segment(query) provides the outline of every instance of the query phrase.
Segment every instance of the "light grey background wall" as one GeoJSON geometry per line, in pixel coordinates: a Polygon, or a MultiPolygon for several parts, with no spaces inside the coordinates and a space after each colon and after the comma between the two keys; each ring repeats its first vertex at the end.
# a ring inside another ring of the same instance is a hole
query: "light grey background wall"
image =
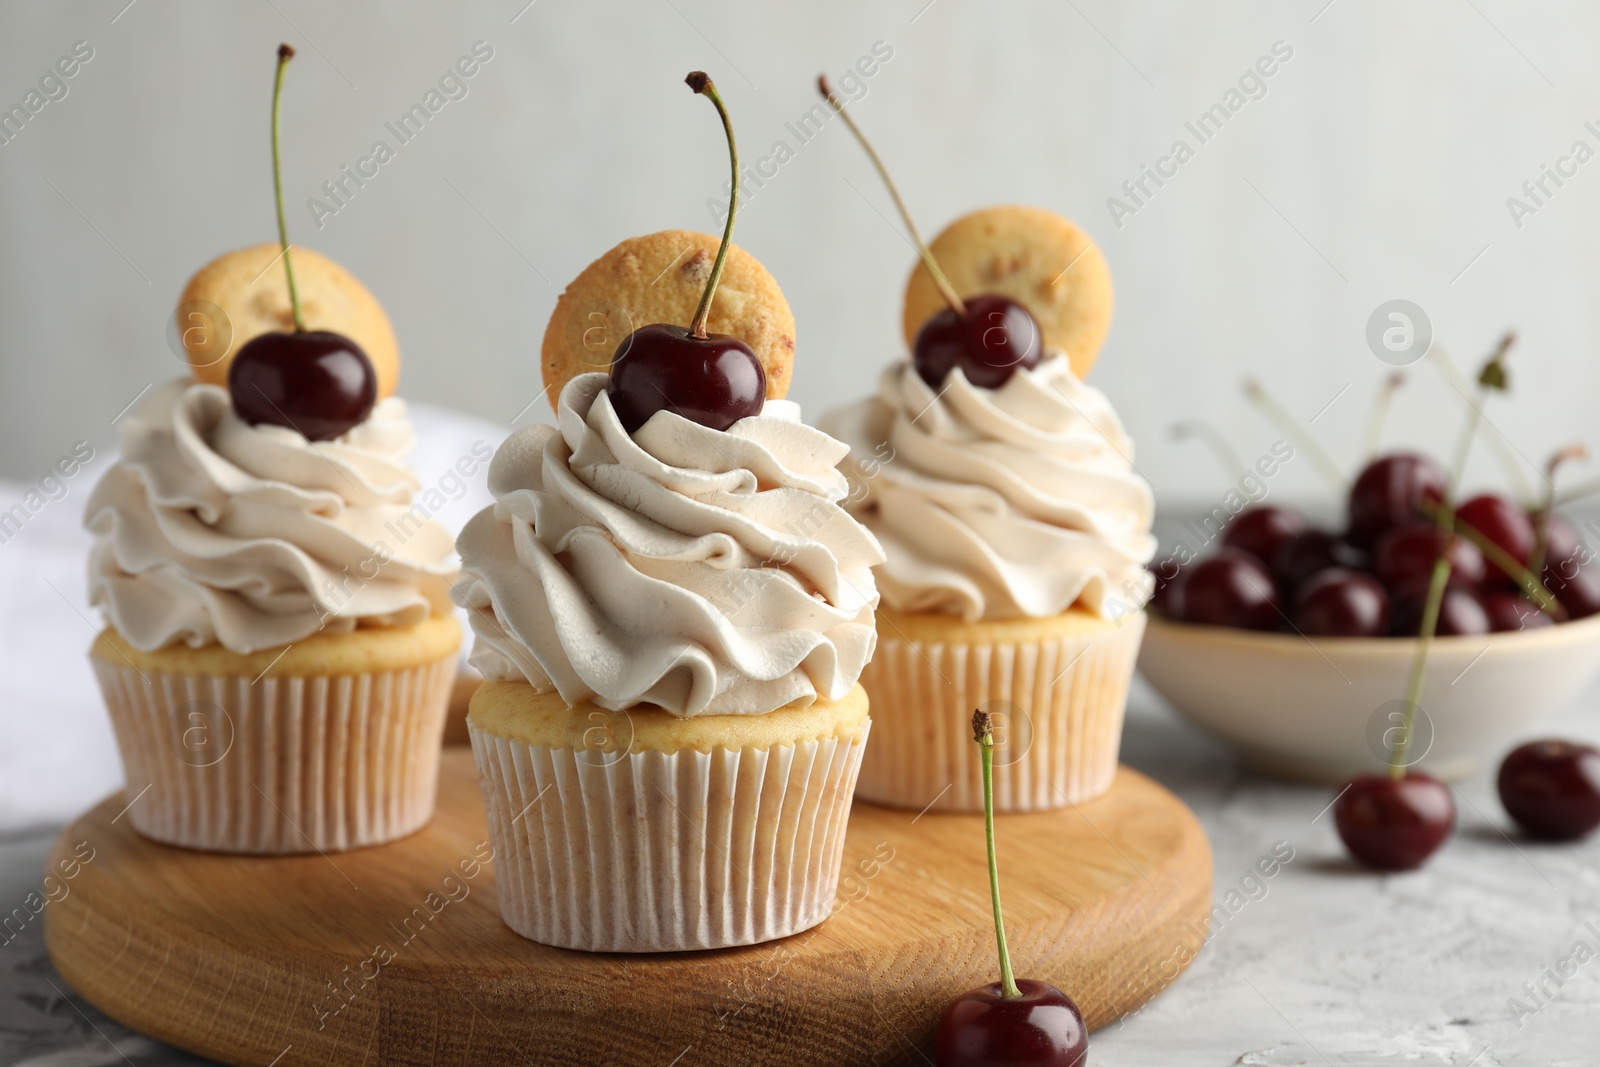
{"type": "MultiPolygon", "coordinates": [[[[1203,415],[1221,426],[1248,461],[1278,436],[1238,393],[1245,375],[1260,377],[1341,457],[1354,458],[1371,390],[1387,371],[1364,339],[1372,310],[1394,297],[1418,303],[1458,363],[1473,363],[1506,325],[1521,330],[1514,397],[1488,413],[1524,467],[1594,427],[1600,323],[1592,293],[1600,276],[1600,161],[1561,162],[1579,139],[1599,151],[1600,9],[1589,3],[1514,4],[1511,0],[1178,2],[917,0],[751,4],[733,0],[527,1],[440,4],[103,0],[76,4],[0,2],[0,105],[18,104],[58,58],[86,40],[94,56],[0,153],[0,475],[27,481],[83,438],[104,449],[116,440],[111,420],[146,384],[182,371],[164,340],[166,318],[188,274],[219,251],[273,238],[267,121],[274,46],[283,39],[299,47],[284,108],[292,234],[350,266],[389,306],[406,356],[403,393],[508,422],[539,390],[537,347],[560,286],[620,237],[670,227],[715,228],[705,202],[721,188],[726,160],[712,111],[680,84],[686,70],[706,68],[723,88],[749,159],[784,141],[796,152],[741,213],[739,238],[782,282],[800,323],[794,395],[811,413],[869,391],[881,366],[899,354],[898,301],[913,257],[864,158],[838,122],[803,146],[784,125],[812,107],[815,73],[841,74],[881,40],[894,50],[856,105],[928,232],[976,205],[1031,201],[1073,216],[1100,241],[1119,283],[1116,322],[1093,381],[1112,395],[1140,446],[1138,463],[1167,507],[1211,503],[1227,484],[1202,450],[1167,438],[1174,420],[1203,415]],[[494,51],[481,73],[319,231],[304,204],[481,39],[494,51]],[[1184,125],[1221,100],[1277,41],[1292,52],[1204,145],[1184,125]],[[1106,202],[1183,138],[1195,153],[1132,213],[1114,220],[1106,202]],[[1546,163],[1570,174],[1534,203],[1521,189],[1546,163]],[[1509,196],[1538,209],[1513,219],[1509,196]]],[[[1462,407],[1424,363],[1396,406],[1390,438],[1447,451],[1462,407]]],[[[1295,461],[1272,484],[1277,495],[1317,500],[1324,491],[1309,463],[1295,461]]],[[[1501,477],[1485,448],[1473,478],[1501,477]]]]}

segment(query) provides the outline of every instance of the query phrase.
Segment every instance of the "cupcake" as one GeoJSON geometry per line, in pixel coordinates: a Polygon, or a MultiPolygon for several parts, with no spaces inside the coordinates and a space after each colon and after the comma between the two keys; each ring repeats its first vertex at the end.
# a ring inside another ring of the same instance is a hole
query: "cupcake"
{"type": "MultiPolygon", "coordinates": [[[[486,802],[502,916],[512,930],[544,944],[591,951],[647,952],[720,948],[781,938],[821,923],[834,907],[846,822],[870,722],[858,675],[874,650],[876,594],[871,568],[883,559],[875,539],[845,511],[844,445],[803,424],[796,404],[781,399],[791,366],[794,320],[775,282],[756,260],[731,244],[732,214],[722,240],[675,230],[624,241],[583,271],[559,299],[544,339],[545,381],[556,401],[559,426],[523,428],[501,445],[489,470],[495,504],[470,520],[457,541],[464,565],[456,599],[467,609],[476,640],[471,660],[487,680],[471,701],[468,723],[486,802]],[[601,321],[644,325],[603,335],[601,321]]],[[[709,80],[690,83],[715,98],[709,80]]]]}
{"type": "Polygon", "coordinates": [[[421,483],[404,461],[414,441],[403,400],[391,395],[399,369],[392,328],[373,296],[337,264],[284,242],[225,253],[192,277],[179,308],[184,350],[195,374],[156,388],[121,421],[121,457],[93,489],[84,518],[95,539],[89,563],[89,594],[108,624],[89,654],[109,708],[125,770],[129,818],[136,831],[167,844],[226,852],[272,854],[343,850],[392,840],[420,829],[433,814],[441,735],[461,638],[449,594],[456,569],[450,536],[414,498],[421,483]]]}
{"type": "Polygon", "coordinates": [[[1144,624],[1150,582],[1144,565],[1154,554],[1152,491],[1132,467],[1132,445],[1105,396],[1083,382],[1110,322],[1110,272],[1094,243],[1067,219],[1033,208],[1000,206],[956,221],[927,248],[906,289],[905,333],[912,355],[884,371],[875,397],[825,415],[821,428],[850,445],[848,509],[878,537],[887,558],[879,572],[878,650],[861,677],[871,701],[877,740],[864,759],[856,794],[863,800],[915,810],[982,811],[984,798],[969,725],[975,708],[996,722],[994,792],[997,811],[1038,811],[1084,802],[1108,790],[1115,774],[1125,703],[1144,624]]]}

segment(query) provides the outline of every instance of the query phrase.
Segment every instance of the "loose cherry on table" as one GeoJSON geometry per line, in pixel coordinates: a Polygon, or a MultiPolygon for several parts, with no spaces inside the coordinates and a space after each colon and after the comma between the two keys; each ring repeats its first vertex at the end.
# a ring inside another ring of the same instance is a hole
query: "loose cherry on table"
{"type": "Polygon", "coordinates": [[[1307,530],[1306,520],[1299,512],[1289,508],[1268,505],[1247,508],[1234,517],[1222,531],[1221,545],[1250,553],[1270,568],[1282,546],[1307,530]]]}
{"type": "Polygon", "coordinates": [[[991,898],[1001,976],[1000,981],[966,992],[955,999],[943,1012],[935,1033],[935,1067],[1083,1067],[1087,1060],[1087,1029],[1080,1011],[1070,997],[1047,983],[1013,977],[1001,908],[995,842],[993,791],[993,739],[990,715],[979,709],[972,720],[975,741],[979,744],[985,811],[985,829],[991,898]]]}
{"type": "Polygon", "coordinates": [[[282,86],[285,69],[295,50],[285,43],[279,47],[272,108],[272,155],[279,234],[294,326],[293,332],[272,331],[255,336],[240,349],[229,366],[228,383],[232,405],[239,418],[252,425],[271,424],[295,429],[312,442],[337,438],[367,419],[376,401],[376,374],[369,358],[355,341],[331,331],[309,331],[305,327],[297,294],[282,202],[279,138],[282,86]]]}
{"type": "Polygon", "coordinates": [[[1258,630],[1276,630],[1284,622],[1276,590],[1270,574],[1255,556],[1233,549],[1224,548],[1189,567],[1181,589],[1182,618],[1190,623],[1258,630]]]}
{"type": "Polygon", "coordinates": [[[1451,583],[1475,588],[1482,583],[1487,573],[1483,553],[1474,543],[1462,536],[1443,532],[1432,522],[1412,521],[1392,528],[1380,537],[1373,555],[1373,566],[1379,578],[1392,589],[1418,580],[1425,581],[1430,577],[1435,564],[1441,556],[1447,556],[1451,563],[1451,583]]]}
{"type": "Polygon", "coordinates": [[[1295,598],[1293,618],[1296,629],[1309,636],[1368,637],[1388,636],[1390,624],[1389,596],[1380,582],[1363,572],[1340,568],[1330,568],[1315,575],[1302,585],[1295,598]]]}
{"type": "MultiPolygon", "coordinates": [[[[1475,496],[1461,504],[1456,511],[1457,520],[1495,544],[1514,560],[1526,566],[1529,562],[1535,543],[1535,530],[1526,512],[1512,500],[1500,494],[1489,493],[1475,496]]],[[[1511,579],[1491,561],[1486,561],[1487,580],[1494,582],[1505,582],[1511,579]]]]}
{"type": "Polygon", "coordinates": [[[724,128],[732,170],[732,193],[720,246],[696,311],[688,328],[667,324],[648,324],[625,336],[614,355],[607,391],[609,399],[627,433],[635,433],[658,412],[666,409],[702,426],[723,432],[741,419],[759,414],[766,400],[766,374],[759,359],[748,345],[732,335],[707,333],[706,325],[731,244],[739,198],[740,172],[736,142],[729,117],[713,82],[704,72],[691,72],[684,81],[696,94],[705,95],[715,106],[724,128]]]}
{"type": "Polygon", "coordinates": [[[1397,453],[1377,458],[1364,468],[1349,491],[1347,516],[1348,520],[1348,539],[1359,547],[1371,548],[1386,531],[1421,515],[1424,502],[1436,503],[1444,499],[1448,483],[1447,475],[1437,462],[1423,455],[1411,453],[1397,453]]]}
{"type": "Polygon", "coordinates": [[[1404,871],[1420,867],[1448,837],[1455,823],[1455,807],[1449,786],[1421,772],[1407,772],[1401,777],[1362,775],[1349,782],[1333,804],[1337,830],[1352,856],[1366,866],[1379,871],[1404,871]]]}
{"type": "Polygon", "coordinates": [[[1043,334],[1034,316],[1020,303],[995,293],[962,298],[957,294],[923,240],[883,162],[824,77],[818,77],[818,91],[844,121],[867,154],[887,188],[923,262],[947,306],[929,319],[919,330],[912,347],[912,366],[931,389],[942,389],[949,374],[958,366],[971,384],[982,388],[999,389],[1019,370],[1036,367],[1043,355],[1043,334]]]}
{"type": "Polygon", "coordinates": [[[1555,841],[1577,840],[1600,826],[1600,751],[1592,746],[1559,740],[1542,740],[1523,744],[1507,755],[1500,768],[1496,784],[1503,804],[1514,820],[1532,836],[1555,841]]]}

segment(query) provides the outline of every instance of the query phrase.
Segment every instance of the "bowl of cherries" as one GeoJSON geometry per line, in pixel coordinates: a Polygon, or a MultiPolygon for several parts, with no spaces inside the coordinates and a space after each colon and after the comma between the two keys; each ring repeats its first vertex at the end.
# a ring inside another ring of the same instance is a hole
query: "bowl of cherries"
{"type": "Polygon", "coordinates": [[[1330,782],[1381,770],[1408,705],[1414,667],[1421,673],[1411,751],[1423,768],[1443,779],[1465,775],[1529,725],[1573,698],[1600,673],[1600,569],[1572,521],[1546,507],[1529,511],[1502,494],[1483,493],[1445,509],[1450,480],[1442,466],[1421,453],[1396,452],[1372,460],[1348,491],[1342,531],[1318,529],[1291,507],[1260,506],[1243,509],[1222,527],[1215,552],[1181,566],[1160,567],[1139,665],[1142,674],[1181,714],[1239,748],[1246,762],[1263,771],[1330,782]],[[1441,594],[1429,595],[1436,568],[1445,576],[1441,594]],[[1432,633],[1425,657],[1417,654],[1424,630],[1432,633]]]}

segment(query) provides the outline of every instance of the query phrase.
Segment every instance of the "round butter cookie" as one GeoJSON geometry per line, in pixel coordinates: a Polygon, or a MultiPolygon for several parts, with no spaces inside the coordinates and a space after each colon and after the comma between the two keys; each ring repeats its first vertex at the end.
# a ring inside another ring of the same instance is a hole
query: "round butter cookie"
{"type": "MultiPolygon", "coordinates": [[[[1070,220],[1038,207],[1011,205],[979,209],[956,220],[933,240],[930,251],[960,296],[992,293],[1005,296],[1024,304],[1039,322],[1045,345],[1067,352],[1074,372],[1081,380],[1090,372],[1108,331],[1113,309],[1113,289],[1108,265],[1095,243],[1070,220]]],[[[904,300],[903,327],[907,346],[912,346],[923,323],[946,306],[925,266],[919,261],[908,281],[904,300]]]]}
{"type": "MultiPolygon", "coordinates": [[[[187,283],[177,306],[177,328],[190,368],[198,381],[225,386],[232,357],[250,340],[265,332],[294,330],[286,278],[278,243],[266,243],[224,253],[198,270],[187,283]],[[217,322],[217,309],[225,318],[217,322]]],[[[290,252],[303,319],[308,330],[329,330],[348,337],[361,347],[375,368],[378,399],[394,394],[400,371],[398,346],[391,323],[379,302],[357,278],[337,263],[308,248],[292,245],[290,252]]]]}
{"type": "MultiPolygon", "coordinates": [[[[543,378],[552,408],[566,383],[580,374],[608,370],[618,346],[634,330],[656,322],[688,327],[698,305],[720,243],[717,237],[690,231],[672,230],[626,239],[586,267],[564,290],[548,322],[542,345],[543,378]]],[[[707,332],[733,335],[752,349],[765,369],[768,399],[784,398],[792,375],[795,329],[794,316],[774,278],[755,258],[736,245],[730,247],[708,320],[707,332]]]]}

